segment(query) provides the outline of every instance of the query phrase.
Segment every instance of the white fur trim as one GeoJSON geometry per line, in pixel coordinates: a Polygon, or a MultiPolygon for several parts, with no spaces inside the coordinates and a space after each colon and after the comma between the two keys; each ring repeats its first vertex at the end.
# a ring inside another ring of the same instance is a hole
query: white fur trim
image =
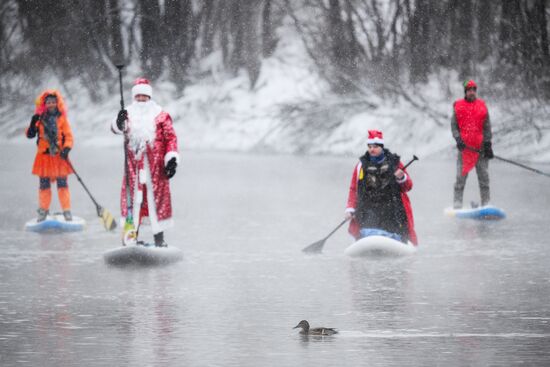
{"type": "Polygon", "coordinates": [[[147,182],[147,178],[146,173],[144,169],[140,169],[139,172],[139,183],[142,184],[146,184],[147,182]]]}
{"type": "Polygon", "coordinates": [[[367,144],[378,144],[383,145],[385,140],[377,137],[374,138],[370,139],[367,139],[367,144]]]}
{"type": "Polygon", "coordinates": [[[355,208],[346,208],[345,211],[347,213],[355,213],[355,208]]]}
{"type": "Polygon", "coordinates": [[[406,182],[408,177],[406,173],[404,173],[404,175],[401,179],[397,179],[397,181],[400,185],[401,184],[405,182],[406,182]]]}
{"type": "Polygon", "coordinates": [[[116,121],[116,119],[112,121],[111,126],[111,131],[116,134],[120,135],[124,133],[120,129],[119,130],[116,121]]]}
{"type": "Polygon", "coordinates": [[[168,151],[170,152],[167,152],[164,158],[164,165],[166,166],[169,160],[173,158],[176,158],[176,162],[179,166],[179,155],[177,152],[173,151],[168,151]]]}
{"type": "MultiPolygon", "coordinates": [[[[143,199],[143,192],[140,190],[136,188],[134,198],[136,199],[133,201],[139,205],[134,205],[134,207],[137,207],[142,203],[143,199]]],[[[135,215],[134,218],[136,217],[135,215]]]]}
{"type": "Polygon", "coordinates": [[[132,87],[132,98],[135,98],[135,96],[140,94],[150,96],[148,97],[152,98],[152,88],[149,84],[145,84],[141,83],[143,84],[137,84],[132,87]]]}
{"type": "MultiPolygon", "coordinates": [[[[149,218],[153,234],[160,233],[174,225],[173,219],[169,218],[164,220],[158,220],[156,205],[154,198],[155,198],[153,191],[152,185],[146,185],[147,190],[149,218]]],[[[145,171],[147,175],[148,182],[152,182],[150,169],[147,157],[145,157],[145,171]]]]}

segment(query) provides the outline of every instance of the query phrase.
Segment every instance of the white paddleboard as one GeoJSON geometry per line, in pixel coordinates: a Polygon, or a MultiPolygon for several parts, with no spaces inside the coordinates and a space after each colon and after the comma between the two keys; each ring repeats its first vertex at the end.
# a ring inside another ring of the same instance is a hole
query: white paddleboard
{"type": "Polygon", "coordinates": [[[56,213],[47,216],[45,220],[38,222],[36,218],[35,218],[25,223],[25,229],[28,231],[43,233],[48,232],[72,232],[81,231],[85,229],[86,223],[84,219],[77,216],[73,216],[71,221],[66,221],[62,213],[56,213]]]}
{"type": "Polygon", "coordinates": [[[182,260],[183,254],[180,249],[173,247],[157,247],[148,244],[146,245],[140,245],[122,246],[105,252],[103,256],[106,263],[112,265],[161,265],[173,263],[182,260]]]}
{"type": "Polygon", "coordinates": [[[370,256],[374,257],[378,256],[395,257],[403,256],[412,254],[417,251],[416,247],[410,241],[406,244],[391,238],[384,236],[373,235],[360,239],[348,246],[344,252],[347,255],[353,257],[366,257],[370,256]]]}

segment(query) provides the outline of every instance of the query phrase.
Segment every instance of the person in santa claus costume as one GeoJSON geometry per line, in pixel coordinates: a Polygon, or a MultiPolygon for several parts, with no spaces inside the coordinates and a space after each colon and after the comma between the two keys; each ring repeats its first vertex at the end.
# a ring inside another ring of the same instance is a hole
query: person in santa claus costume
{"type": "Polygon", "coordinates": [[[456,142],[457,150],[458,148],[456,179],[454,187],[454,193],[453,208],[462,208],[463,204],[463,195],[464,189],[469,172],[475,167],[479,186],[482,206],[488,205],[490,200],[490,192],[488,166],[488,161],[494,157],[491,140],[492,136],[491,125],[488,110],[484,101],[477,97],[477,84],[472,80],[468,80],[463,85],[464,87],[465,97],[454,102],[453,109],[453,115],[451,121],[451,127],[452,135],[456,142]]]}
{"type": "Polygon", "coordinates": [[[349,227],[349,233],[357,239],[384,231],[392,237],[405,243],[409,241],[414,245],[418,244],[417,237],[414,227],[414,222],[411,204],[407,192],[411,190],[413,183],[400,160],[399,156],[384,148],[384,140],[382,132],[375,130],[369,130],[367,142],[368,148],[365,154],[361,156],[353,171],[345,213],[346,218],[351,220],[349,227]]]}
{"type": "Polygon", "coordinates": [[[154,237],[155,247],[167,247],[164,237],[164,231],[173,226],[171,199],[169,181],[175,174],[179,159],[177,140],[170,115],[161,108],[153,99],[153,91],[148,79],[137,79],[132,88],[133,103],[126,109],[120,110],[116,119],[111,128],[115,134],[125,134],[127,143],[125,144],[127,165],[122,183],[121,198],[121,211],[123,219],[128,216],[128,207],[132,208],[131,218],[138,224],[148,216],[154,237]],[[132,201],[130,206],[127,200],[127,196],[132,201]],[[130,195],[126,194],[129,185],[130,195]]]}
{"type": "Polygon", "coordinates": [[[45,91],[37,98],[35,112],[25,133],[28,139],[37,138],[37,150],[33,166],[32,173],[39,177],[39,204],[37,222],[44,221],[48,215],[52,197],[51,182],[56,181],[59,201],[66,221],[72,221],[70,192],[68,185],[68,174],[74,173],[68,161],[68,155],[73,146],[73,134],[67,116],[65,105],[60,92],[54,89],[45,91]]]}

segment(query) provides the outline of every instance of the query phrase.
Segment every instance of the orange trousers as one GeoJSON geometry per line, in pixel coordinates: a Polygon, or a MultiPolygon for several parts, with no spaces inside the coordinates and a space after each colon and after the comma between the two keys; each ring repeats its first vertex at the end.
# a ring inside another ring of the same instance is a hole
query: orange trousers
{"type": "MultiPolygon", "coordinates": [[[[70,192],[68,186],[66,177],[57,177],[57,188],[60,205],[63,211],[70,210],[71,206],[71,199],[70,192]]],[[[39,199],[39,207],[44,210],[49,210],[50,205],[51,203],[52,195],[50,183],[50,178],[40,178],[39,199]]]]}

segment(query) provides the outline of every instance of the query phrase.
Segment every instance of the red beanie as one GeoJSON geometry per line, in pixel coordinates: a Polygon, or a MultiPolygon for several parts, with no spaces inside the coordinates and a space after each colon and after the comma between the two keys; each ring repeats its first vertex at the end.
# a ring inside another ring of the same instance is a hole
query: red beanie
{"type": "Polygon", "coordinates": [[[371,144],[384,145],[384,141],[382,132],[377,130],[368,130],[368,135],[367,144],[371,144]]]}
{"type": "Polygon", "coordinates": [[[473,88],[477,90],[477,85],[474,80],[468,80],[463,83],[464,89],[464,91],[468,91],[466,90],[473,88]]]}

